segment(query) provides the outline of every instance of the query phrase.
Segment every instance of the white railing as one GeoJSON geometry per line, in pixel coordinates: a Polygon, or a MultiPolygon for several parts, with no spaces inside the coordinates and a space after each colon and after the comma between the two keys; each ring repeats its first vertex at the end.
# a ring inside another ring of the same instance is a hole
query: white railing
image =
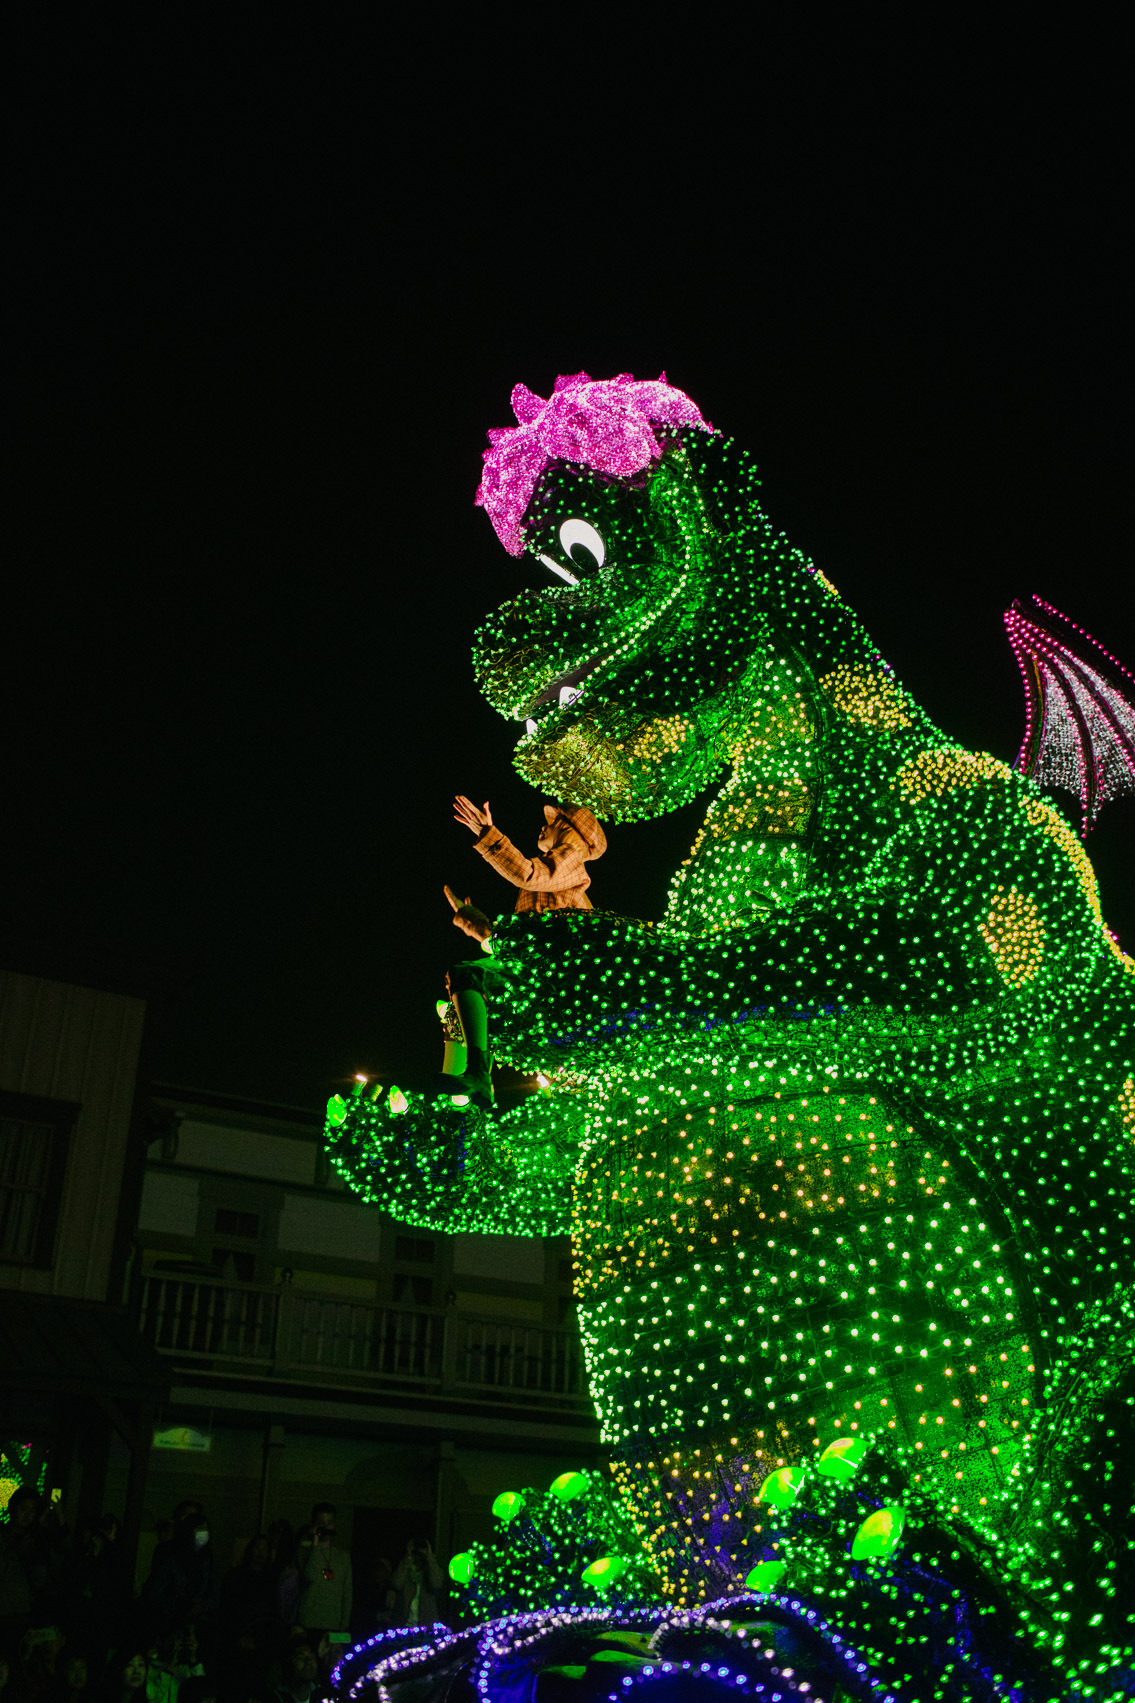
{"type": "Polygon", "coordinates": [[[585,1400],[583,1353],[574,1332],[475,1317],[455,1310],[357,1304],[285,1288],[227,1282],[205,1277],[150,1274],[141,1281],[139,1330],[157,1349],[180,1360],[294,1375],[314,1374],[349,1383],[398,1383],[443,1390],[462,1390],[518,1400],[585,1400]]]}

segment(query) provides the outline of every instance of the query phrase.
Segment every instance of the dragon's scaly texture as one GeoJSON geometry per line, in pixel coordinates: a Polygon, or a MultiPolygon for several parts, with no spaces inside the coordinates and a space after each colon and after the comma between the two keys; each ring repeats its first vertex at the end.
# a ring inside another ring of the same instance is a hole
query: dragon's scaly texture
{"type": "MultiPolygon", "coordinates": [[[[1102,920],[1092,868],[1075,834],[1029,779],[941,734],[896,679],[838,593],[765,519],[747,455],[674,407],[630,471],[611,471],[587,438],[586,375],[579,375],[580,440],[505,444],[522,474],[522,526],[498,496],[508,535],[570,582],[524,592],[489,618],[474,644],[479,686],[501,713],[526,726],[515,762],[536,787],[617,822],[660,815],[720,782],[657,925],[598,912],[515,916],[498,926],[496,963],[509,988],[490,1013],[498,1056],[551,1079],[552,1093],[505,1115],[412,1101],[404,1116],[360,1100],[334,1107],[327,1139],[351,1185],[407,1220],[435,1228],[573,1234],[578,1304],[594,1400],[622,1492],[668,1592],[690,1599],[736,1587],[775,1538],[754,1491],[772,1470],[812,1462],[837,1435],[871,1438],[908,1510],[1010,1594],[1017,1627],[1067,1669],[1105,1667],[1130,1647],[1127,1516],[1132,1503],[1132,1139],[1135,1134],[1135,979],[1102,920]]],[[[818,1562],[802,1560],[800,1588],[823,1594],[818,1562]]],[[[524,392],[533,433],[543,416],[524,392]]]]}

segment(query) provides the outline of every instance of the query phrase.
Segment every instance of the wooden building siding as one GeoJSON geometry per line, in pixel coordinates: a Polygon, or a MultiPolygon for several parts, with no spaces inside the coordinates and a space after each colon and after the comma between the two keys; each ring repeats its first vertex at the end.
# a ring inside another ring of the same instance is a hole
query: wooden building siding
{"type": "Polygon", "coordinates": [[[79,1104],[82,1108],[70,1143],[52,1266],[48,1269],[0,1263],[0,1287],[115,1303],[121,1299],[106,1292],[112,1254],[145,1008],[141,998],[10,972],[0,972],[0,1090],[79,1104]]]}

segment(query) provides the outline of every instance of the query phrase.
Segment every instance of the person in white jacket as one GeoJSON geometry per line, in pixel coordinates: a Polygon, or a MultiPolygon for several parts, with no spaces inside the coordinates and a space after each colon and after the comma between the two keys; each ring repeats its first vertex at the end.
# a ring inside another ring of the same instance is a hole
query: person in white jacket
{"type": "Polygon", "coordinates": [[[335,1545],[336,1510],[333,1504],[323,1503],[313,1507],[311,1529],[300,1537],[297,1557],[300,1581],[300,1592],[296,1621],[305,1629],[316,1647],[321,1634],[348,1631],[352,1605],[352,1579],[350,1553],[335,1545]]]}

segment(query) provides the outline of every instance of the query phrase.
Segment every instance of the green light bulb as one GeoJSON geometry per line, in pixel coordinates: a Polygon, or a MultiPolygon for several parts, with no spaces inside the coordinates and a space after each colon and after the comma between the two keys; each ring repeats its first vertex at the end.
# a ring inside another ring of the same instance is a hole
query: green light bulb
{"type": "Polygon", "coordinates": [[[870,1515],[859,1527],[852,1544],[851,1554],[853,1560],[883,1560],[890,1556],[900,1543],[905,1523],[905,1511],[897,1505],[887,1505],[870,1515]]]}
{"type": "Polygon", "coordinates": [[[583,1495],[587,1490],[590,1482],[586,1474],[576,1471],[569,1471],[561,1474],[553,1481],[550,1487],[551,1492],[563,1502],[569,1502],[583,1495]]]}
{"type": "Polygon", "coordinates": [[[816,1470],[822,1476],[834,1479],[840,1482],[848,1482],[854,1475],[868,1448],[866,1437],[837,1439],[824,1450],[816,1464],[816,1470]]]}
{"type": "Polygon", "coordinates": [[[491,1510],[492,1514],[504,1524],[510,1523],[525,1507],[525,1497],[519,1492],[505,1491],[499,1494],[494,1501],[491,1510]]]}

